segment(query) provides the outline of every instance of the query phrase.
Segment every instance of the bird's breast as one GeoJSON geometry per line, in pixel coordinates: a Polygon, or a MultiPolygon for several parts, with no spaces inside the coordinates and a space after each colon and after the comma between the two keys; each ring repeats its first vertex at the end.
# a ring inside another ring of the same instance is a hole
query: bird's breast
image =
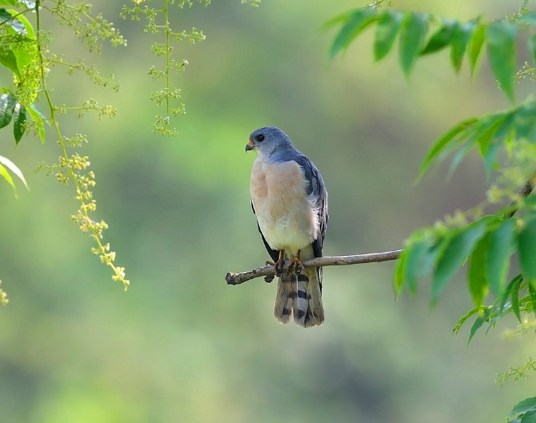
{"type": "Polygon", "coordinates": [[[308,245],[316,238],[318,229],[317,214],[313,204],[306,191],[307,184],[304,178],[304,174],[299,164],[293,161],[278,163],[269,163],[257,159],[253,165],[251,176],[250,191],[252,201],[260,228],[265,238],[272,248],[278,250],[286,249],[294,253],[308,245]]]}

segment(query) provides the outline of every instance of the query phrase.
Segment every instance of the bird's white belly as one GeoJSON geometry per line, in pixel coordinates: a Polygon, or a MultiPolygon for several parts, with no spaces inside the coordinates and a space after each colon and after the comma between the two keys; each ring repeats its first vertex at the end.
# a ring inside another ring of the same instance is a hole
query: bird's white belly
{"type": "Polygon", "coordinates": [[[284,250],[293,255],[310,244],[316,238],[318,231],[317,213],[307,193],[301,168],[296,162],[289,162],[273,164],[257,161],[253,165],[251,181],[251,196],[260,229],[271,248],[275,250],[284,250]]]}

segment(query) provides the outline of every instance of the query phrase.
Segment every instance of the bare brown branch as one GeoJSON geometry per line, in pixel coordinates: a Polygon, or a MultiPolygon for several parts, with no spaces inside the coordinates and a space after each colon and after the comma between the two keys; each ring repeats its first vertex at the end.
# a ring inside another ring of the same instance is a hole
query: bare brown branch
{"type": "MultiPolygon", "coordinates": [[[[393,250],[384,252],[342,256],[329,256],[316,258],[304,261],[303,264],[304,267],[324,267],[331,266],[361,264],[368,263],[389,261],[398,259],[403,250],[393,250]]],[[[238,285],[253,279],[264,276],[267,281],[271,281],[275,275],[273,263],[246,272],[232,273],[227,273],[226,278],[227,284],[232,285],[238,285]]]]}

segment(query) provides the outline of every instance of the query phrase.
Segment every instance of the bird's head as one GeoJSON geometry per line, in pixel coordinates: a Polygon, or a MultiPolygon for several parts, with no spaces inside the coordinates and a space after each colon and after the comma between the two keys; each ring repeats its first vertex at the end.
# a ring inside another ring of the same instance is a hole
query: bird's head
{"type": "Polygon", "coordinates": [[[271,156],[278,151],[284,150],[292,146],[290,139],[287,134],[278,128],[274,127],[263,127],[252,132],[247,143],[245,148],[246,152],[251,150],[255,150],[260,154],[268,156],[271,156]]]}

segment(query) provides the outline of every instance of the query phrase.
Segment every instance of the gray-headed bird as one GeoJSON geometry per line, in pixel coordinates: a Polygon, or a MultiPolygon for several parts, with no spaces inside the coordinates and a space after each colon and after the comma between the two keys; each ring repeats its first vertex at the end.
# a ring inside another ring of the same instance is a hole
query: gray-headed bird
{"type": "Polygon", "coordinates": [[[287,134],[275,127],[264,127],[253,131],[246,146],[246,151],[255,150],[258,155],[252,166],[250,185],[251,204],[257,220],[258,228],[265,246],[274,263],[276,273],[279,277],[274,313],[275,317],[282,323],[287,323],[292,315],[296,323],[305,327],[320,325],[324,320],[324,312],[321,299],[322,291],[322,268],[303,268],[302,261],[316,257],[321,257],[328,219],[328,196],[323,179],[318,169],[308,158],[295,148],[287,134]],[[290,261],[290,266],[284,267],[287,256],[290,261]]]}

